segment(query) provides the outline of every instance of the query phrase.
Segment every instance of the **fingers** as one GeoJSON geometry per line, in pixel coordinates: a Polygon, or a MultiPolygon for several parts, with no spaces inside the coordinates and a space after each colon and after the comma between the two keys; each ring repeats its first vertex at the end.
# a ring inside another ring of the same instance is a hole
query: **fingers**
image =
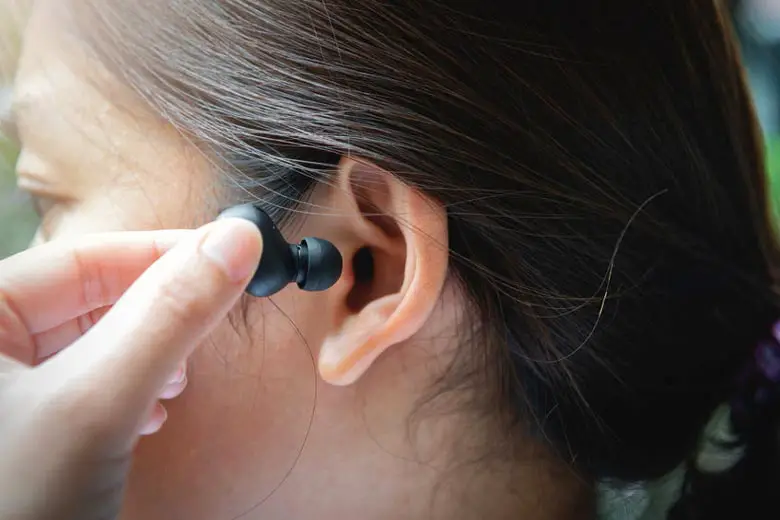
{"type": "Polygon", "coordinates": [[[32,359],[26,362],[32,365],[36,365],[44,361],[58,352],[76,341],[95,325],[112,307],[108,306],[96,309],[75,318],[58,326],[35,335],[31,338],[35,348],[29,349],[35,352],[32,359]]]}
{"type": "Polygon", "coordinates": [[[195,232],[189,230],[134,232],[95,235],[81,239],[77,244],[53,241],[0,261],[0,312],[10,309],[25,326],[30,335],[38,334],[94,310],[114,303],[133,282],[154,262],[181,239],[195,232]]]}
{"type": "Polygon", "coordinates": [[[26,370],[29,370],[29,367],[25,364],[11,357],[0,354],[0,381],[2,381],[2,377],[9,374],[26,370]]]}
{"type": "Polygon", "coordinates": [[[174,375],[166,385],[159,396],[160,399],[173,399],[181,395],[187,384],[186,368],[183,363],[174,375]]]}
{"type": "Polygon", "coordinates": [[[12,303],[0,294],[0,356],[4,356],[19,362],[26,364],[31,364],[34,356],[34,344],[33,340],[29,334],[25,325],[14,308],[12,303]]]}
{"type": "Polygon", "coordinates": [[[138,433],[141,435],[150,435],[156,433],[163,425],[167,418],[167,410],[159,403],[156,402],[148,418],[138,433]]]}
{"type": "MultiPolygon", "coordinates": [[[[172,399],[179,396],[184,390],[187,384],[186,365],[182,364],[160,394],[159,399],[163,400],[172,399]]],[[[167,418],[167,411],[163,405],[158,402],[154,406],[146,421],[140,428],[139,435],[150,435],[156,433],[163,425],[167,418]]]]}
{"type": "Polygon", "coordinates": [[[108,390],[102,395],[120,412],[142,422],[149,409],[149,404],[155,401],[178,366],[227,314],[241,296],[260,259],[262,247],[261,237],[255,225],[247,221],[236,219],[226,219],[211,224],[184,240],[142,274],[105,316],[79,341],[50,361],[67,373],[82,374],[93,383],[108,390]]]}

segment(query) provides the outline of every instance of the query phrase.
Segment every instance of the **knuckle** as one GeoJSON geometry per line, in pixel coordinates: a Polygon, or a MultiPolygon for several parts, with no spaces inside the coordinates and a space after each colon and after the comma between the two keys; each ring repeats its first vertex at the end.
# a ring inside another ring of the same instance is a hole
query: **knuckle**
{"type": "Polygon", "coordinates": [[[110,306],[105,306],[91,311],[78,317],[77,322],[81,336],[86,335],[89,330],[99,323],[99,322],[111,308],[110,306]]]}
{"type": "Polygon", "coordinates": [[[34,353],[34,344],[27,325],[9,296],[0,288],[0,355],[7,355],[18,360],[26,362],[32,362],[32,356],[34,353]]]}
{"type": "Polygon", "coordinates": [[[100,265],[90,265],[81,249],[77,247],[73,249],[73,258],[76,269],[76,274],[81,292],[81,300],[84,304],[86,308],[100,307],[109,303],[109,292],[106,282],[107,278],[100,265]]]}
{"type": "Polygon", "coordinates": [[[20,313],[17,310],[11,299],[0,286],[0,330],[9,329],[11,325],[15,326],[22,322],[20,313]]]}
{"type": "Polygon", "coordinates": [[[80,336],[84,336],[96,323],[93,317],[91,312],[86,314],[82,315],[77,318],[77,322],[79,330],[80,336]]]}

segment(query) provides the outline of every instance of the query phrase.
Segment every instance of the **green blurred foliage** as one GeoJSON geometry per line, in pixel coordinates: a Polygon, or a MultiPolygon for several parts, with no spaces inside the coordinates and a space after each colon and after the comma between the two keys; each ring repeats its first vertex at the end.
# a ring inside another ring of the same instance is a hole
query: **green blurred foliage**
{"type": "Polygon", "coordinates": [[[13,168],[17,151],[13,146],[0,135],[0,259],[24,249],[30,241],[35,231],[37,223],[37,216],[26,198],[17,192],[13,168]]]}
{"type": "MultiPolygon", "coordinates": [[[[26,199],[18,194],[15,187],[14,166],[18,151],[0,132],[0,259],[25,248],[32,237],[37,223],[37,217],[26,199]]],[[[26,0],[17,0],[9,2],[0,0],[0,105],[0,112],[6,110],[7,90],[13,79],[13,74],[20,49],[22,22],[25,16],[27,4],[26,0]]]]}
{"type": "Polygon", "coordinates": [[[770,201],[772,208],[772,214],[776,224],[780,224],[780,136],[767,136],[766,141],[766,162],[769,180],[770,201]]]}

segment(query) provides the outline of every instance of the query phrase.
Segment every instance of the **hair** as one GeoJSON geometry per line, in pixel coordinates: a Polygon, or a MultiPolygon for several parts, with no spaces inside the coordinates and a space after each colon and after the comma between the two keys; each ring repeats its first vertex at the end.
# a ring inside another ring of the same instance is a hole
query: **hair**
{"type": "Polygon", "coordinates": [[[625,484],[658,479],[684,463],[689,476],[669,519],[716,519],[763,513],[780,488],[777,410],[754,410],[755,417],[734,428],[746,455],[732,469],[715,474],[701,471],[694,462],[704,426],[718,406],[734,395],[737,375],[779,314],[773,269],[780,264],[769,210],[761,140],[728,21],[716,0],[604,1],[368,0],[173,0],[165,2],[96,2],[87,33],[104,62],[155,109],[233,171],[232,181],[283,216],[307,210],[306,196],[317,183],[327,182],[342,155],[369,159],[442,204],[448,215],[451,273],[478,313],[464,328],[472,339],[459,348],[457,379],[448,388],[471,388],[508,434],[531,434],[588,480],[625,484]]]}

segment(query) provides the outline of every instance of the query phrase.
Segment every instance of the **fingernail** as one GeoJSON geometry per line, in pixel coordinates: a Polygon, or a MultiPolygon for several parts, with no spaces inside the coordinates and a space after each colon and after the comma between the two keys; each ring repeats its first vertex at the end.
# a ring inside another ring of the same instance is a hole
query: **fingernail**
{"type": "Polygon", "coordinates": [[[143,436],[153,434],[158,432],[167,419],[167,410],[157,402],[151,416],[144,425],[139,433],[143,436]]]}
{"type": "Polygon", "coordinates": [[[203,254],[222,270],[232,282],[242,281],[255,272],[257,266],[255,262],[250,260],[250,255],[246,255],[246,248],[252,246],[252,229],[258,238],[259,234],[251,222],[238,219],[225,219],[214,224],[214,228],[209,232],[201,247],[203,254]]]}
{"type": "Polygon", "coordinates": [[[181,365],[177,370],[169,381],[169,384],[174,384],[182,382],[186,376],[186,369],[184,365],[181,365]]]}
{"type": "Polygon", "coordinates": [[[180,396],[183,393],[187,386],[187,380],[186,375],[182,380],[174,383],[169,383],[162,391],[158,397],[159,399],[166,400],[173,399],[180,396]]]}

